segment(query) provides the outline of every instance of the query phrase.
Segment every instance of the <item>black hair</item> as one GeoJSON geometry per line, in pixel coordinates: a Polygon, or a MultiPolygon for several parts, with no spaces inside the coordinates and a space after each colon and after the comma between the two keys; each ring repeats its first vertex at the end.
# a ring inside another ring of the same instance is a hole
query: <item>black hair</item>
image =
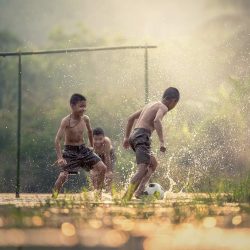
{"type": "Polygon", "coordinates": [[[103,135],[104,137],[104,130],[102,128],[98,127],[96,128],[94,128],[93,133],[93,135],[103,135]]]}
{"type": "Polygon", "coordinates": [[[70,103],[71,105],[75,105],[79,102],[82,101],[86,101],[86,99],[83,95],[75,93],[75,94],[72,95],[70,99],[70,103]]]}
{"type": "Polygon", "coordinates": [[[164,92],[164,93],[162,97],[162,99],[170,100],[172,99],[176,99],[176,101],[179,101],[180,95],[180,94],[177,88],[171,87],[167,88],[164,92]]]}

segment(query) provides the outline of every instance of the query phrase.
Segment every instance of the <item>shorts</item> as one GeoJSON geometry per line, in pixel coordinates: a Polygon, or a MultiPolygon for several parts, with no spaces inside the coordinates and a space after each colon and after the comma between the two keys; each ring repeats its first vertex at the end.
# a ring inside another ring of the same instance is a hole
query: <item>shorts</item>
{"type": "Polygon", "coordinates": [[[135,128],[131,135],[129,139],[129,142],[131,147],[135,152],[136,156],[136,160],[137,164],[141,164],[141,163],[149,165],[150,164],[151,148],[151,131],[147,129],[143,128],[135,128]]]}
{"type": "Polygon", "coordinates": [[[62,171],[66,171],[70,172],[73,171],[77,171],[81,168],[82,168],[87,171],[90,171],[93,167],[94,165],[100,161],[102,159],[91,150],[83,144],[83,145],[76,146],[70,145],[64,145],[63,156],[63,158],[67,161],[66,165],[62,167],[62,171]]]}

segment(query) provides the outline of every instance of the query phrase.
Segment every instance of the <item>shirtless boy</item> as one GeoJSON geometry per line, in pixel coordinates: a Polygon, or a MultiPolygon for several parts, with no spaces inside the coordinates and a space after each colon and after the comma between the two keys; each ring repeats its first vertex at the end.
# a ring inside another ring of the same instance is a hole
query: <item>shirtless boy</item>
{"type": "Polygon", "coordinates": [[[62,119],[61,124],[56,135],[55,141],[55,145],[57,157],[57,164],[61,167],[61,171],[53,189],[53,193],[52,197],[56,198],[61,189],[63,185],[67,180],[70,173],[77,172],[81,167],[87,171],[92,171],[92,179],[94,188],[96,189],[99,196],[101,196],[101,192],[103,185],[106,168],[105,164],[101,161],[100,157],[95,154],[92,150],[85,146],[83,136],[85,130],[87,129],[89,141],[91,146],[93,147],[93,140],[92,129],[90,124],[90,120],[88,116],[83,114],[86,110],[87,102],[86,98],[80,94],[73,94],[70,99],[70,105],[72,113],[62,119]],[[62,153],[60,142],[64,137],[64,150],[62,153]]]}
{"type": "Polygon", "coordinates": [[[111,191],[112,182],[113,178],[114,167],[115,161],[115,156],[113,147],[111,141],[109,137],[105,136],[104,131],[102,128],[98,127],[93,130],[94,151],[102,160],[107,167],[107,170],[105,176],[105,182],[104,180],[106,190],[109,192],[111,191]]]}
{"type": "Polygon", "coordinates": [[[174,108],[179,100],[180,95],[178,89],[170,87],[164,91],[161,101],[156,102],[152,102],[146,105],[143,109],[136,112],[129,116],[128,121],[126,126],[125,137],[123,143],[123,147],[127,150],[130,146],[134,151],[136,156],[136,160],[138,168],[137,171],[131,180],[128,188],[123,198],[126,201],[130,201],[135,191],[135,197],[138,198],[144,193],[145,185],[149,180],[152,174],[155,170],[157,166],[157,162],[155,158],[151,153],[151,146],[150,148],[151,140],[151,135],[154,130],[156,130],[160,143],[160,151],[165,153],[166,149],[163,133],[162,123],[162,119],[167,112],[174,108]],[[134,122],[135,126],[133,131],[130,135],[134,122]]]}

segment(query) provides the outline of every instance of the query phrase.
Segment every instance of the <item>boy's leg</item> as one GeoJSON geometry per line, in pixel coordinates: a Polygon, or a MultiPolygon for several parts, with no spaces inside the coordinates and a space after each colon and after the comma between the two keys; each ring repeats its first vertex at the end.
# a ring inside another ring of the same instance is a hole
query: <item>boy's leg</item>
{"type": "Polygon", "coordinates": [[[135,194],[136,198],[139,198],[143,193],[145,189],[145,186],[149,180],[151,176],[154,172],[157,166],[157,162],[155,157],[152,155],[151,154],[150,161],[150,165],[148,166],[146,174],[145,174],[140,183],[137,189],[135,194]]]}
{"type": "Polygon", "coordinates": [[[94,188],[93,184],[94,182],[94,174],[93,170],[90,170],[89,175],[89,179],[88,180],[90,183],[90,189],[93,190],[94,188]]]}
{"type": "Polygon", "coordinates": [[[114,170],[115,166],[116,158],[114,151],[114,149],[111,149],[110,153],[111,165],[109,166],[107,166],[107,168],[105,176],[105,180],[104,182],[105,188],[107,192],[111,192],[112,195],[112,187],[114,175],[114,170]]]}
{"type": "Polygon", "coordinates": [[[101,196],[101,191],[103,187],[105,174],[107,168],[105,164],[101,161],[100,161],[94,165],[91,171],[91,178],[93,183],[94,189],[98,190],[100,193],[101,196]]]}
{"type": "Polygon", "coordinates": [[[130,138],[130,144],[132,148],[135,152],[137,164],[138,168],[136,173],[132,178],[130,182],[129,186],[123,198],[124,201],[130,201],[132,197],[136,189],[137,189],[148,170],[148,166],[150,165],[150,131],[146,131],[145,129],[138,129],[138,130],[134,132],[130,138]]]}
{"type": "Polygon", "coordinates": [[[111,194],[113,193],[112,186],[114,177],[114,173],[116,158],[115,153],[113,147],[110,152],[111,164],[111,166],[107,166],[107,170],[106,171],[104,184],[107,192],[111,192],[111,194]]]}
{"type": "Polygon", "coordinates": [[[132,178],[130,182],[129,186],[126,192],[123,197],[123,200],[127,201],[131,200],[132,197],[135,191],[138,187],[144,176],[146,175],[147,171],[147,165],[142,163],[140,164],[138,164],[138,168],[136,173],[135,174],[132,178]]]}
{"type": "Polygon", "coordinates": [[[57,180],[56,181],[52,191],[52,197],[55,198],[57,197],[63,185],[68,179],[68,172],[66,171],[62,172],[59,175],[57,180]]]}
{"type": "MultiPolygon", "coordinates": [[[[95,169],[95,171],[93,168],[91,171],[90,169],[89,179],[91,183],[91,190],[96,189],[96,183],[99,178],[98,175],[99,175],[99,171],[95,169]]],[[[112,177],[109,173],[105,172],[104,176],[103,187],[105,187],[107,190],[109,185],[110,187],[110,182],[112,182],[112,177]]]]}
{"type": "Polygon", "coordinates": [[[107,191],[107,192],[111,192],[112,190],[113,173],[112,171],[107,171],[105,175],[105,179],[104,184],[107,191]]]}

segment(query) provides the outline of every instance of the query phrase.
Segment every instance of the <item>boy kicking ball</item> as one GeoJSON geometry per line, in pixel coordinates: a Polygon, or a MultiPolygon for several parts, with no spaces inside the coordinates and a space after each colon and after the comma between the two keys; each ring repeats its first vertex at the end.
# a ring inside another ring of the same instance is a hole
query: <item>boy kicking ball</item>
{"type": "Polygon", "coordinates": [[[179,100],[180,95],[178,89],[171,87],[166,89],[162,97],[162,100],[157,102],[152,102],[148,104],[142,109],[136,112],[129,116],[125,132],[125,137],[123,143],[123,147],[127,150],[130,146],[135,153],[136,157],[137,167],[138,167],[137,171],[131,180],[128,188],[123,198],[124,201],[130,201],[134,193],[136,198],[140,198],[143,194],[146,184],[149,180],[152,174],[155,170],[157,166],[157,162],[155,158],[151,153],[151,135],[154,130],[156,130],[160,143],[160,151],[165,153],[166,149],[163,133],[162,120],[166,113],[174,108],[179,100]],[[134,123],[136,124],[132,133],[131,132],[134,123]]]}

